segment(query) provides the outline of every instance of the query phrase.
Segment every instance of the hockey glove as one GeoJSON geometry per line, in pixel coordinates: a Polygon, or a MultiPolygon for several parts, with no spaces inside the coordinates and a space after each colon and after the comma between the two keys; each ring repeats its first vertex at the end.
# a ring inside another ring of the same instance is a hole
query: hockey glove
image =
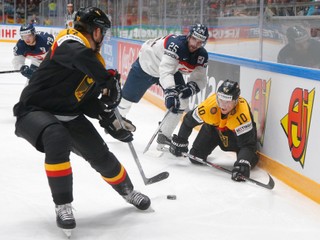
{"type": "Polygon", "coordinates": [[[107,109],[111,110],[118,106],[121,100],[122,96],[120,80],[120,74],[115,70],[110,69],[110,70],[107,71],[110,73],[110,78],[106,81],[108,81],[107,88],[103,89],[101,99],[102,102],[106,105],[107,109]]]}
{"type": "Polygon", "coordinates": [[[181,85],[179,88],[179,93],[182,99],[184,99],[188,98],[193,95],[199,92],[200,90],[198,86],[195,82],[191,81],[184,85],[181,85]]]}
{"type": "Polygon", "coordinates": [[[235,162],[234,167],[232,171],[232,177],[231,175],[232,180],[237,181],[245,181],[241,176],[249,177],[250,175],[251,164],[250,163],[248,160],[244,160],[242,159],[240,160],[235,162]]]}
{"type": "Polygon", "coordinates": [[[122,124],[124,125],[125,129],[121,127],[121,125],[119,121],[116,117],[113,111],[109,112],[104,112],[99,115],[100,120],[99,123],[101,127],[105,128],[106,131],[114,138],[123,142],[129,142],[133,141],[133,136],[132,132],[136,131],[136,127],[132,124],[132,122],[122,117],[122,124]]]}
{"type": "Polygon", "coordinates": [[[32,64],[31,63],[30,67],[27,65],[25,65],[21,66],[20,71],[23,76],[29,79],[30,79],[32,75],[38,68],[38,67],[32,64]]]}
{"type": "Polygon", "coordinates": [[[169,150],[173,155],[178,156],[182,156],[182,153],[188,152],[188,141],[186,139],[182,138],[175,134],[174,134],[172,138],[169,150]]]}
{"type": "Polygon", "coordinates": [[[170,110],[171,112],[176,113],[181,112],[181,110],[179,110],[180,104],[179,94],[177,90],[173,88],[174,89],[166,89],[164,90],[165,96],[165,102],[166,108],[170,110]]]}

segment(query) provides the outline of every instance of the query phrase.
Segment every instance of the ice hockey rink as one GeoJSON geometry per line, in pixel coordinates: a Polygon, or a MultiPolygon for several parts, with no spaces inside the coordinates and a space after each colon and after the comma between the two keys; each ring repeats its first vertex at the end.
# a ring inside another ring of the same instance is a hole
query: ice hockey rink
{"type": "MultiPolygon", "coordinates": [[[[121,240],[202,240],[206,239],[225,240],[234,239],[243,240],[258,239],[262,240],[279,239],[302,240],[315,240],[320,238],[320,211],[319,204],[300,194],[275,178],[275,188],[271,191],[244,181],[240,183],[232,181],[228,174],[206,166],[194,166],[186,158],[177,158],[167,152],[161,157],[156,157],[151,154],[141,154],[165,112],[144,100],[134,106],[127,117],[137,126],[133,144],[146,175],[150,177],[167,170],[170,174],[169,178],[160,182],[145,186],[143,182],[128,145],[118,141],[105,134],[96,121],[92,120],[103,136],[112,152],[116,155],[126,168],[136,188],[150,197],[152,202],[151,209],[143,212],[127,203],[82,159],[72,153],[71,158],[74,181],[74,200],[73,204],[77,227],[73,232],[71,239],[96,240],[100,239],[121,240]],[[168,200],[167,195],[176,194],[177,200],[168,200]]],[[[12,113],[12,107],[18,101],[20,93],[27,81],[20,73],[0,74],[0,139],[1,143],[0,166],[0,239],[11,240],[49,240],[66,239],[65,235],[56,226],[54,208],[44,169],[44,155],[36,151],[28,142],[14,135],[15,118],[12,113]]],[[[12,43],[0,43],[0,71],[12,70],[12,43]]],[[[224,153],[217,148],[208,160],[230,169],[234,161],[234,155],[224,153]]],[[[267,172],[258,168],[251,171],[251,177],[262,182],[268,182],[267,172]]],[[[157,147],[153,143],[149,149],[153,150],[157,147]]],[[[195,137],[195,131],[190,140],[195,137]]]]}

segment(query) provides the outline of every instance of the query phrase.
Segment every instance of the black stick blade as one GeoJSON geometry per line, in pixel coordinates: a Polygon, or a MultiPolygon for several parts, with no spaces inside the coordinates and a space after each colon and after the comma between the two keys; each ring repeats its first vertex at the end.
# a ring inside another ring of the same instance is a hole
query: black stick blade
{"type": "Polygon", "coordinates": [[[146,180],[145,184],[147,185],[155,183],[163,180],[169,177],[169,173],[167,172],[163,172],[161,173],[160,173],[157,175],[151,178],[146,179],[146,180]]]}

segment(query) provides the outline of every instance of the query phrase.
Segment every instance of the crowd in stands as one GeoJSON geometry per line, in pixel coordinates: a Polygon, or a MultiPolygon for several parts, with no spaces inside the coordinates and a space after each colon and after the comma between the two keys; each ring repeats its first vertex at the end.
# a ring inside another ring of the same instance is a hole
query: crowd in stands
{"type": "MultiPolygon", "coordinates": [[[[213,15],[214,13],[217,17],[232,16],[257,16],[259,13],[259,9],[260,1],[256,0],[208,0],[208,5],[210,10],[213,15]]],[[[320,7],[320,0],[266,0],[264,1],[266,8],[270,10],[273,16],[296,16],[315,15],[320,14],[317,10],[319,6],[314,6],[314,4],[308,4],[311,2],[319,2],[320,7]]]]}
{"type": "Polygon", "coordinates": [[[35,18],[36,14],[37,16],[39,12],[39,4],[42,0],[28,0],[27,2],[27,6],[25,6],[25,0],[17,0],[16,3],[16,11],[14,11],[14,0],[4,0],[6,1],[1,1],[1,4],[3,4],[4,13],[3,15],[1,11],[1,20],[6,23],[24,23],[26,22],[25,18],[27,17],[35,18]],[[14,17],[16,17],[16,20],[14,20],[14,17]]]}
{"type": "MultiPolygon", "coordinates": [[[[48,6],[49,10],[49,15],[40,19],[38,18],[40,0],[27,0],[27,6],[25,6],[25,0],[16,0],[16,14],[14,14],[14,0],[4,0],[0,2],[4,6],[0,8],[1,14],[0,21],[7,23],[22,23],[31,22],[35,24],[48,25],[52,24],[52,18],[56,16],[56,5],[55,1],[50,1],[48,6]],[[4,9],[4,14],[2,14],[2,9],[4,9]],[[14,15],[16,18],[14,21],[14,15]]],[[[204,6],[203,13],[206,19],[212,19],[218,17],[243,16],[256,16],[259,14],[260,0],[204,0],[204,6]]],[[[265,10],[268,14],[268,16],[305,16],[320,15],[320,0],[265,0],[265,10]]],[[[200,1],[195,1],[183,0],[179,1],[179,7],[177,8],[177,0],[166,0],[168,14],[171,10],[176,16],[178,11],[180,11],[187,21],[190,17],[200,14],[200,1]]],[[[151,0],[149,2],[149,10],[145,12],[152,13],[152,9],[158,6],[160,2],[151,0]]],[[[136,6],[128,7],[127,18],[132,15],[137,15],[136,6]]],[[[148,17],[146,13],[144,16],[146,22],[148,22],[148,17]]],[[[131,19],[130,24],[135,24],[131,19]]],[[[133,19],[138,20],[137,16],[133,19]]],[[[134,0],[131,4],[135,4],[134,0]]]]}

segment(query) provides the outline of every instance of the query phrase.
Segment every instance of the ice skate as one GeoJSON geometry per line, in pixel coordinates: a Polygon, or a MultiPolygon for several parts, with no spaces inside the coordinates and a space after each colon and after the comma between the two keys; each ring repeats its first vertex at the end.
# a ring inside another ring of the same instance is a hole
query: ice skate
{"type": "Polygon", "coordinates": [[[158,151],[167,152],[169,151],[169,148],[171,143],[171,139],[170,139],[166,136],[160,132],[158,135],[157,140],[158,146],[157,144],[157,149],[158,151]]]}
{"type": "Polygon", "coordinates": [[[141,210],[146,210],[150,207],[151,203],[150,198],[145,195],[141,193],[134,190],[132,192],[127,195],[124,195],[123,198],[129,203],[133,205],[137,208],[141,210]]]}
{"type": "Polygon", "coordinates": [[[71,204],[69,203],[70,204],[56,205],[55,209],[56,213],[56,222],[58,227],[62,229],[66,236],[70,239],[72,232],[72,228],[73,230],[76,226],[75,218],[74,218],[71,204]]]}

